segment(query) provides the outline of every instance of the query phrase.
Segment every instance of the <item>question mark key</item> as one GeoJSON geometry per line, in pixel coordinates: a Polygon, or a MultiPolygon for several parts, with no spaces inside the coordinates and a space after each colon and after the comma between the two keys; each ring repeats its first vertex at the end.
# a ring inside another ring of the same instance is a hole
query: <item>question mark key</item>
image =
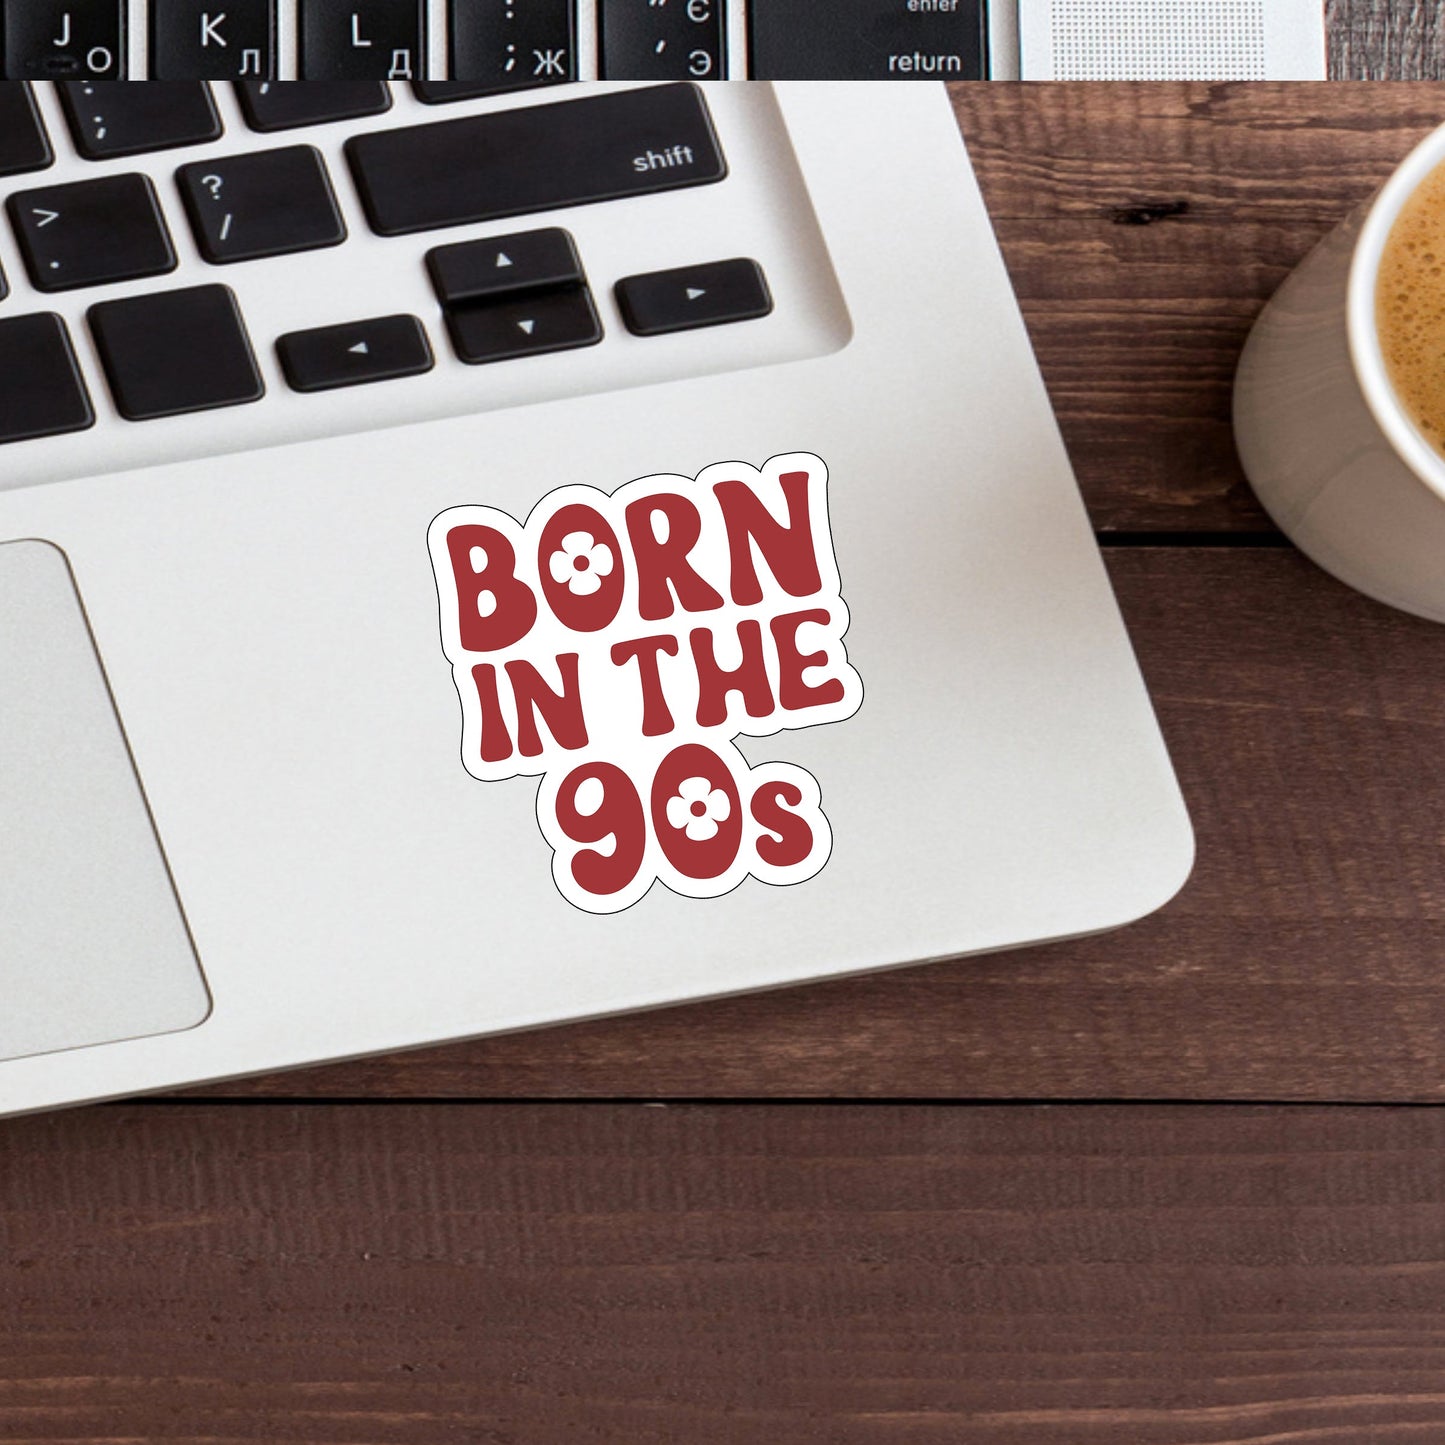
{"type": "Polygon", "coordinates": [[[298,145],[188,164],[178,169],[177,179],[198,250],[207,262],[218,265],[333,246],[345,241],[347,233],[323,157],[315,147],[298,145]]]}

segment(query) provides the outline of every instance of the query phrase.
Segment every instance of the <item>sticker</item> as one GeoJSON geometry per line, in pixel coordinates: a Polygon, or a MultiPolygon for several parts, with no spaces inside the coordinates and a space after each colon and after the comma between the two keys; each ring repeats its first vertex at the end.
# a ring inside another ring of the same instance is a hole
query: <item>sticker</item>
{"type": "Polygon", "coordinates": [[[542,499],[523,523],[492,507],[460,505],[435,517],[427,537],[438,590],[442,641],[463,707],[462,761],[470,775],[484,782],[541,774],[536,810],[559,890],[569,902],[592,913],[615,913],[640,900],[657,880],[681,895],[702,898],[724,895],[749,875],[769,885],[795,884],[815,876],[828,860],[832,840],[816,778],[790,762],[749,765],[734,740],[845,720],[860,707],[864,690],[843,646],[848,620],[828,523],[826,466],[817,456],[801,453],[774,458],[760,470],[741,463],[714,464],[694,479],[664,474],[633,481],[610,495],[587,485],[567,485],[542,499]]]}

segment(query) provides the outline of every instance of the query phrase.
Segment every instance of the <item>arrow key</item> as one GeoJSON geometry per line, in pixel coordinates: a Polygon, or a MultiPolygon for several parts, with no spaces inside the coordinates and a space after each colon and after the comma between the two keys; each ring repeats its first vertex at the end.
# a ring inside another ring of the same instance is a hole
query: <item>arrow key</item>
{"type": "Polygon", "coordinates": [[[461,307],[447,312],[448,325],[459,359],[469,364],[481,364],[588,346],[598,343],[604,333],[589,291],[583,286],[570,289],[534,294],[483,305],[461,307]]]}
{"type": "Polygon", "coordinates": [[[426,373],[434,367],[434,357],[421,321],[410,315],[396,315],[290,333],[278,339],[277,350],[288,384],[297,392],[321,391],[426,373]]]}
{"type": "Polygon", "coordinates": [[[758,263],[745,257],[725,261],[627,277],[617,283],[616,296],[627,328],[637,336],[651,336],[765,317],[774,307],[766,280],[758,263]]]}
{"type": "Polygon", "coordinates": [[[140,174],[121,174],[88,181],[11,193],[6,205],[33,285],[42,292],[56,292],[159,274],[175,270],[176,258],[151,180],[140,174]]]}
{"type": "Polygon", "coordinates": [[[562,228],[546,228],[433,248],[427,255],[427,267],[440,302],[447,307],[474,303],[525,290],[583,284],[585,276],[571,235],[562,228]]]}

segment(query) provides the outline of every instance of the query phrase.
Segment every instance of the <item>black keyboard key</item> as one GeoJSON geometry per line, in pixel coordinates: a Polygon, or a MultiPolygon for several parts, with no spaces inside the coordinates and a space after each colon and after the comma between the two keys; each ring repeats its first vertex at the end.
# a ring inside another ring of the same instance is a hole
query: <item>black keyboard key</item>
{"type": "Polygon", "coordinates": [[[150,73],[154,79],[169,80],[189,79],[226,80],[250,76],[260,80],[270,79],[276,71],[276,23],[275,0],[150,0],[151,20],[150,45],[150,73]]]}
{"type": "Polygon", "coordinates": [[[207,142],[221,137],[222,126],[208,87],[203,82],[67,82],[60,86],[61,99],[77,150],[88,159],[101,160],[207,142]]]}
{"type": "Polygon", "coordinates": [[[15,82],[0,82],[0,177],[48,168],[53,162],[54,156],[30,86],[15,82]]]}
{"type": "Polygon", "coordinates": [[[512,86],[498,86],[482,82],[446,81],[419,81],[413,83],[412,90],[418,99],[429,105],[447,104],[491,95],[516,88],[512,86]]]}
{"type": "Polygon", "coordinates": [[[55,292],[161,274],[175,269],[176,257],[150,179],[140,174],[124,174],[64,185],[14,192],[6,202],[33,285],[44,292],[55,292]]]}
{"type": "Polygon", "coordinates": [[[217,284],[99,303],[88,310],[88,319],[118,411],[128,420],[138,421],[258,401],[266,391],[232,290],[217,284]]]}
{"type": "Polygon", "coordinates": [[[832,0],[825,6],[814,0],[750,0],[749,25],[752,76],[759,79],[919,79],[974,80],[987,78],[987,0],[832,0]]]}
{"type": "Polygon", "coordinates": [[[0,320],[0,444],[86,429],[93,425],[95,417],[66,327],[59,315],[44,313],[0,320]]]}
{"type": "Polygon", "coordinates": [[[760,318],[770,314],[774,306],[763,272],[755,260],[739,258],[629,277],[617,282],[615,292],[625,324],[634,335],[651,336],[760,318]]]}
{"type": "Polygon", "coordinates": [[[422,374],[434,368],[434,358],[422,323],[412,315],[397,315],[291,333],[278,339],[277,350],[289,386],[299,392],[314,392],[422,374]]]}
{"type": "Polygon", "coordinates": [[[302,80],[332,81],[370,79],[415,79],[426,74],[425,0],[299,0],[300,38],[300,73],[302,80]]]}
{"type": "Polygon", "coordinates": [[[447,312],[447,322],[457,356],[467,364],[481,364],[589,346],[601,341],[603,333],[590,293],[585,287],[534,294],[482,306],[464,307],[447,312]]]}
{"type": "Polygon", "coordinates": [[[474,303],[521,291],[585,284],[584,274],[571,234],[559,228],[548,228],[436,248],[427,255],[427,265],[438,297],[444,308],[474,303]]]}
{"type": "Polygon", "coordinates": [[[212,264],[224,264],[338,245],[347,235],[322,155],[312,146],[293,146],[187,164],[178,170],[177,179],[197,244],[204,258],[212,264]]]}
{"type": "Polygon", "coordinates": [[[67,79],[116,80],[125,79],[126,0],[3,0],[6,72],[11,79],[67,79]]]}
{"type": "MultiPolygon", "coordinates": [[[[576,79],[577,68],[575,46],[575,0],[452,0],[450,15],[450,38],[453,78],[477,86],[472,94],[491,94],[576,79]]],[[[422,94],[422,99],[434,102],[448,97],[422,94]]]]}
{"type": "Polygon", "coordinates": [[[382,235],[395,235],[716,182],[727,172],[702,94],[692,85],[669,85],[611,93],[374,133],[349,140],[346,149],[372,228],[382,235]]]}
{"type": "Polygon", "coordinates": [[[383,113],[390,109],[392,102],[390,91],[384,82],[271,82],[243,82],[237,86],[238,98],[249,128],[259,132],[267,133],[325,123],[331,123],[383,113]]]}
{"type": "Polygon", "coordinates": [[[598,14],[601,51],[601,74],[604,78],[628,80],[717,79],[725,75],[724,0],[603,0],[599,0],[598,14]]]}

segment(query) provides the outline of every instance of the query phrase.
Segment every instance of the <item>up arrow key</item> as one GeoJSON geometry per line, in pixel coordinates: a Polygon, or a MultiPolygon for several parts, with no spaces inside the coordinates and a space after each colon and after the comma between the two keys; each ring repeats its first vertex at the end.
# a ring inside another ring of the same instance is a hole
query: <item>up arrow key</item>
{"type": "Polygon", "coordinates": [[[495,264],[497,268],[503,268],[510,267],[514,264],[510,257],[504,252],[499,252],[495,264]]]}

